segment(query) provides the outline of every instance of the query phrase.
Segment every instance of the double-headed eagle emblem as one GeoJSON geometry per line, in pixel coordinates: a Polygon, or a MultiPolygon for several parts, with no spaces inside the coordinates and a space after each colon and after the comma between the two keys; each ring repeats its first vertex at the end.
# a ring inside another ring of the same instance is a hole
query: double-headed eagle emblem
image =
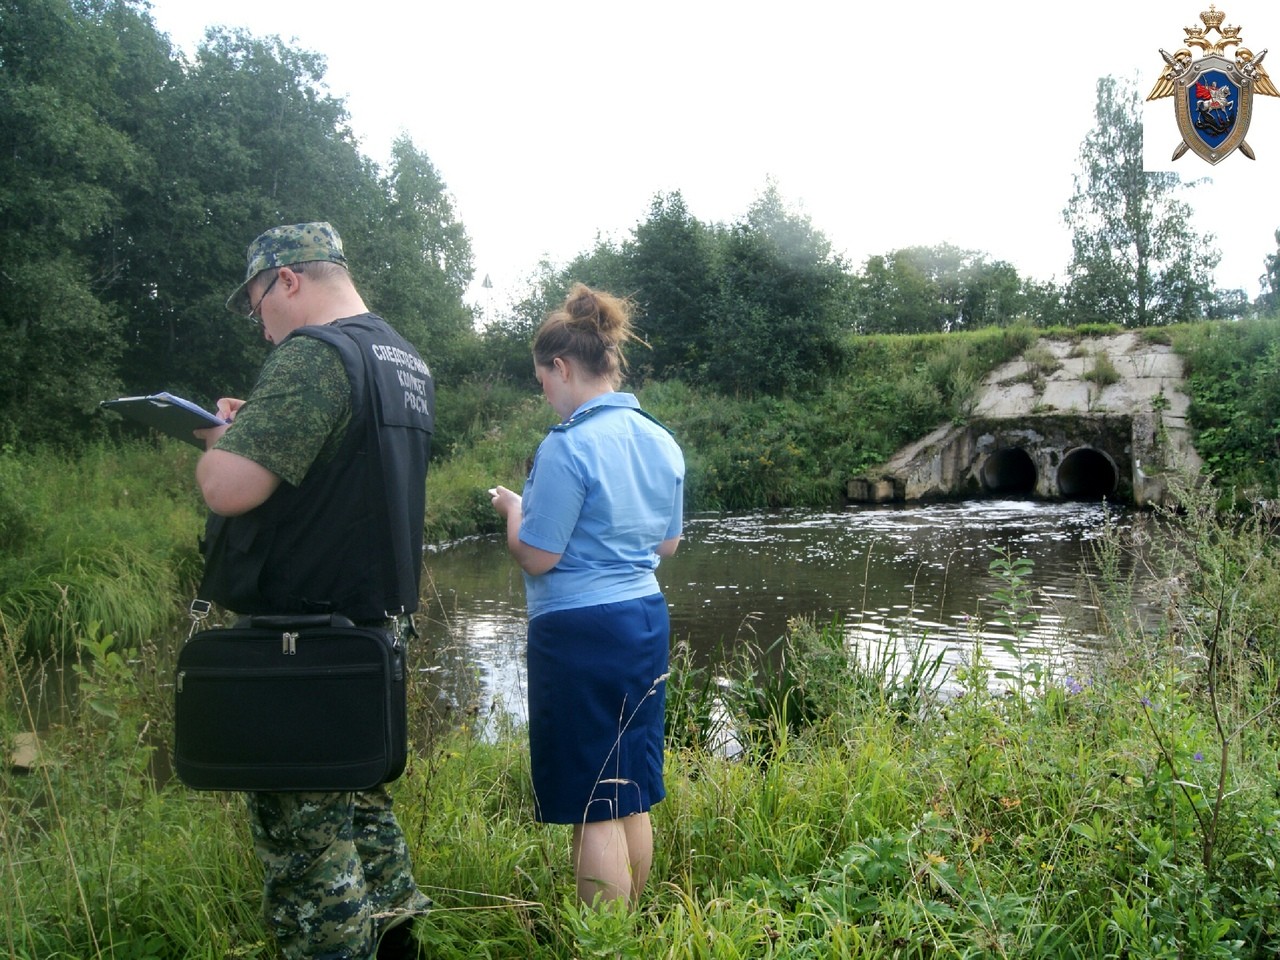
{"type": "Polygon", "coordinates": [[[1224,25],[1225,15],[1212,5],[1199,15],[1203,26],[1184,27],[1186,45],[1171,55],[1163,49],[1158,50],[1166,65],[1147,101],[1174,95],[1177,123],[1183,139],[1172,155],[1175,161],[1189,149],[1211,164],[1216,164],[1238,148],[1248,159],[1254,159],[1254,152],[1244,139],[1251,121],[1254,95],[1280,96],[1262,65],[1267,49],[1255,55],[1241,44],[1240,26],[1224,25]],[[1189,47],[1195,47],[1205,55],[1194,59],[1189,47]],[[1233,59],[1229,59],[1227,50],[1235,47],[1233,59]]]}

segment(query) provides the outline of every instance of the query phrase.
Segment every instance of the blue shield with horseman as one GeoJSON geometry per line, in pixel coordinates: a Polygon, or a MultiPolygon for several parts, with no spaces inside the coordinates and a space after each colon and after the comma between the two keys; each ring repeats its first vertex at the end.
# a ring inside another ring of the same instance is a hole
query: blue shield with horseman
{"type": "Polygon", "coordinates": [[[1176,83],[1176,112],[1179,129],[1188,148],[1214,165],[1235,150],[1244,141],[1252,115],[1253,94],[1252,85],[1237,71],[1235,63],[1220,56],[1213,55],[1196,60],[1176,83]]]}
{"type": "Polygon", "coordinates": [[[1174,162],[1190,149],[1210,164],[1216,164],[1237,149],[1251,161],[1255,154],[1245,139],[1252,115],[1255,94],[1280,97],[1280,93],[1262,65],[1267,49],[1256,54],[1242,44],[1241,27],[1226,22],[1226,14],[1211,5],[1199,15],[1202,26],[1183,27],[1185,47],[1172,54],[1163,49],[1158,50],[1166,66],[1146,100],[1174,97],[1177,123],[1183,138],[1172,154],[1174,162]],[[1192,47],[1205,52],[1200,59],[1193,59],[1192,47]],[[1228,59],[1233,47],[1235,59],[1228,59]]]}

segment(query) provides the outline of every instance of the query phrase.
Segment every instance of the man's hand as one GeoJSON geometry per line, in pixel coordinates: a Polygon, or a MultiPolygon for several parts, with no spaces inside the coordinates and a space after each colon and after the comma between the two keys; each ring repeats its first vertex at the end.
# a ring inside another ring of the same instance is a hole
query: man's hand
{"type": "Polygon", "coordinates": [[[204,442],[206,451],[210,450],[225,432],[230,423],[234,421],[237,411],[244,405],[245,401],[237,398],[220,398],[217,403],[216,414],[224,421],[225,425],[196,430],[192,432],[196,437],[204,442]]]}

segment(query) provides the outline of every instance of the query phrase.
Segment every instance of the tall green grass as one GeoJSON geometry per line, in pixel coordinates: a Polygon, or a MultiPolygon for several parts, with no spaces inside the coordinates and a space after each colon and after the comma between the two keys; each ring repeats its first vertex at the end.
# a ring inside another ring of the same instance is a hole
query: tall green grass
{"type": "Polygon", "coordinates": [[[171,627],[181,613],[183,596],[189,599],[200,570],[197,544],[203,517],[193,479],[196,451],[187,445],[166,441],[159,446],[143,443],[93,445],[74,457],[58,451],[0,452],[0,609],[11,630],[23,636],[26,649],[32,654],[65,653],[74,649],[74,637],[96,621],[131,646],[171,627]]]}
{"type": "MultiPolygon", "coordinates": [[[[1066,670],[1031,662],[998,679],[977,641],[940,696],[941,663],[898,654],[927,646],[909,634],[863,658],[847,650],[840,625],[800,621],[712,676],[677,654],[668,691],[671,726],[667,800],[653,811],[658,845],[650,889],[638,914],[592,913],[575,905],[566,829],[535,827],[522,731],[508,724],[483,737],[468,723],[435,728],[395,788],[421,883],[440,905],[417,929],[436,957],[1262,957],[1280,953],[1280,803],[1276,798],[1280,567],[1266,515],[1219,515],[1211,491],[1190,487],[1155,535],[1165,618],[1156,628],[1133,620],[1130,588],[1113,574],[1096,583],[1108,655],[1066,670]],[[733,760],[706,746],[728,728],[745,749],[733,760]]],[[[258,876],[238,797],[191,793],[165,779],[171,696],[158,635],[181,614],[198,566],[194,545],[202,515],[192,481],[193,449],[142,445],[94,447],[80,456],[0,451],[0,734],[6,755],[18,732],[41,727],[40,760],[30,773],[0,766],[0,952],[19,958],[206,958],[275,956],[258,910],[258,876]],[[79,696],[39,725],[28,651],[61,648],[79,696]]],[[[846,378],[815,399],[731,400],[668,384],[645,387],[641,402],[676,429],[690,459],[690,509],[830,502],[846,472],[895,449],[900,436],[953,413],[971,378],[1028,339],[1015,329],[971,341],[868,338],[851,359],[846,378]]],[[[429,540],[493,529],[486,487],[521,483],[527,460],[554,415],[534,397],[500,421],[453,422],[476,439],[432,470],[429,540]]],[[[1240,389],[1215,395],[1223,423],[1263,424],[1268,389],[1254,368],[1212,359],[1228,336],[1231,354],[1271,355],[1255,329],[1204,335],[1191,354],[1195,383],[1223,374],[1240,389]]],[[[1006,625],[1025,623],[1021,599],[1035,572],[1008,556],[992,570],[1006,582],[983,616],[1006,625]]],[[[1103,542],[1103,561],[1129,548],[1114,531],[1103,542]]],[[[1270,474],[1237,465],[1235,474],[1265,489],[1270,474]]],[[[433,692],[415,684],[415,715],[430,711],[433,692]]],[[[1265,457],[1265,430],[1245,444],[1257,460],[1265,457]]],[[[1234,469],[1224,440],[1221,470],[1234,469]]]]}
{"type": "Polygon", "coordinates": [[[1280,318],[1227,324],[1200,324],[1174,328],[1174,348],[1184,357],[1191,401],[1188,420],[1196,430],[1195,447],[1223,493],[1240,502],[1275,499],[1280,485],[1280,318]]]}
{"type": "MultiPolygon", "coordinates": [[[[963,666],[946,676],[929,661],[897,653],[925,646],[909,634],[870,656],[847,646],[842,624],[796,620],[781,639],[761,638],[758,657],[727,662],[709,683],[683,654],[673,659],[668,708],[675,719],[709,716],[712,696],[744,748],[734,759],[708,747],[708,728],[676,720],[667,757],[668,798],[653,810],[657,846],[649,890],[636,914],[585,911],[575,902],[567,828],[536,826],[523,731],[510,723],[456,723],[421,744],[394,790],[419,879],[438,907],[415,928],[429,955],[443,958],[720,957],[1263,957],[1280,951],[1280,804],[1276,797],[1277,648],[1268,624],[1280,580],[1266,523],[1215,515],[1211,491],[1188,490],[1154,559],[1169,588],[1163,624],[1139,627],[1126,616],[1125,584],[1105,584],[1098,597],[1111,631],[1105,656],[1075,663],[1023,664],[1000,680],[978,641],[984,624],[1026,626],[1034,569],[1017,556],[996,556],[990,569],[1003,585],[982,608],[963,666]]],[[[237,797],[193,793],[163,779],[170,692],[153,650],[130,651],[91,626],[76,636],[82,700],[42,734],[40,762],[31,773],[0,772],[0,950],[19,958],[206,958],[275,956],[258,914],[258,875],[237,797]]],[[[6,705],[25,702],[16,638],[6,629],[0,675],[6,705]]],[[[25,719],[6,709],[0,731],[10,735],[25,719]]],[[[1106,551],[1130,546],[1112,530],[1106,551]]],[[[434,695],[420,682],[410,694],[416,701],[434,695]]]]}

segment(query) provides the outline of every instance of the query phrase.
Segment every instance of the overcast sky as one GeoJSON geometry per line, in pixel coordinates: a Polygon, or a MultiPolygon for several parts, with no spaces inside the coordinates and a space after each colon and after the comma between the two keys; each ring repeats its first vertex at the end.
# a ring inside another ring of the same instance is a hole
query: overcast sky
{"type": "MultiPolygon", "coordinates": [[[[1069,4],[917,2],[662,0],[623,4],[600,0],[406,2],[402,0],[265,4],[258,0],[150,0],[154,22],[179,48],[192,52],[209,25],[241,27],[326,56],[328,91],[345,100],[365,155],[384,165],[395,136],[406,132],[442,174],[473,244],[477,283],[489,274],[501,300],[522,287],[542,257],[560,265],[591,246],[598,235],[619,239],[646,217],[653,195],[680,190],[693,216],[707,223],[739,220],[772,176],[789,206],[807,215],[857,270],[869,256],[906,246],[948,243],[1011,262],[1023,276],[1063,280],[1070,257],[1070,235],[1060,215],[1072,193],[1080,145],[1093,123],[1095,83],[1103,74],[1136,81],[1145,99],[1164,68],[1158,49],[1176,50],[1206,4],[1176,0],[1076,0],[1069,4]]],[[[1179,136],[1170,97],[1145,106],[1146,165],[1208,180],[1189,192],[1198,231],[1213,233],[1223,256],[1215,281],[1254,296],[1280,220],[1280,97],[1257,97],[1247,138],[1258,159],[1250,161],[1237,151],[1214,167],[1191,153],[1170,164],[1179,136]]],[[[1272,0],[1220,4],[1251,51],[1275,50],[1263,65],[1280,86],[1280,5],[1272,0]]]]}

